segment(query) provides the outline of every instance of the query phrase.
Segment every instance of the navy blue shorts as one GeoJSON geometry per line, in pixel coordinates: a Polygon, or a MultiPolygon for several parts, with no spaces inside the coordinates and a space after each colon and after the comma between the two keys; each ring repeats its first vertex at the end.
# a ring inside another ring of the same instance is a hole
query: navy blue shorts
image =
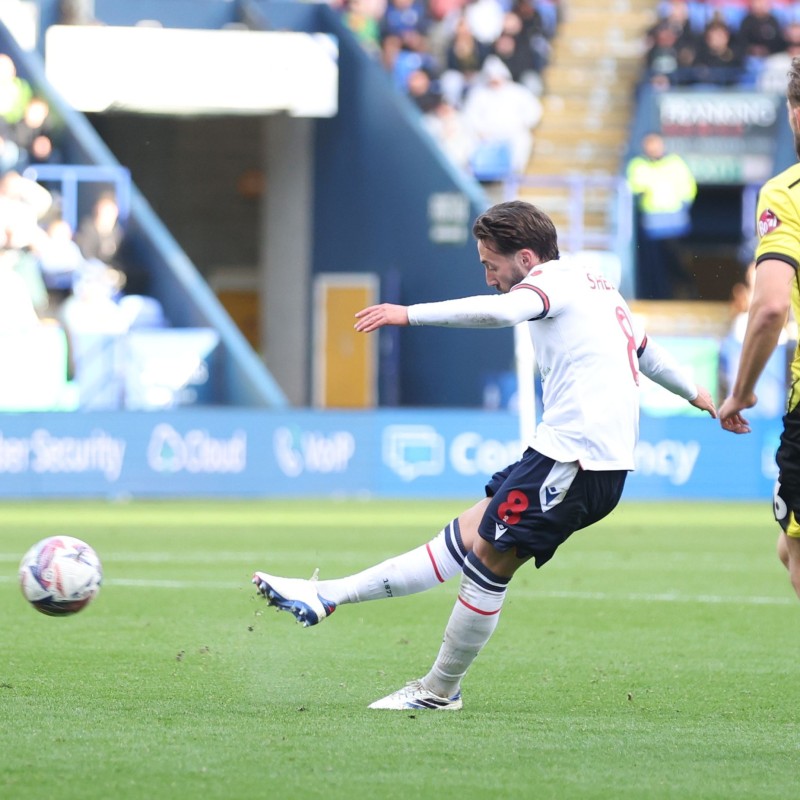
{"type": "Polygon", "coordinates": [[[621,496],[628,472],[624,470],[604,471],[583,471],[576,462],[560,463],[528,448],[519,461],[494,474],[486,488],[486,495],[492,499],[479,526],[479,534],[499,551],[515,549],[520,558],[534,557],[537,569],[552,558],[556,550],[571,534],[600,520],[615,508],[621,496]]]}

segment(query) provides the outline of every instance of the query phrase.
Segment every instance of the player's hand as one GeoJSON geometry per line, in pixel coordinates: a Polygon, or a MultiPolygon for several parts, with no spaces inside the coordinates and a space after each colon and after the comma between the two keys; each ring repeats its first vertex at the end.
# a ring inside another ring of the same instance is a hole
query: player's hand
{"type": "Polygon", "coordinates": [[[407,306],[384,303],[365,308],[355,314],[357,321],[354,327],[356,331],[366,333],[371,332],[387,325],[405,326],[409,324],[407,306]]]}
{"type": "Polygon", "coordinates": [[[743,434],[751,432],[751,428],[747,419],[741,415],[741,411],[756,405],[757,397],[753,394],[748,402],[744,402],[737,400],[730,396],[725,400],[719,410],[719,417],[721,425],[723,429],[736,434],[743,434]]]}
{"type": "Polygon", "coordinates": [[[694,400],[689,401],[691,405],[701,410],[708,412],[712,418],[717,419],[717,411],[713,400],[710,393],[705,387],[697,386],[698,394],[694,400]]]}

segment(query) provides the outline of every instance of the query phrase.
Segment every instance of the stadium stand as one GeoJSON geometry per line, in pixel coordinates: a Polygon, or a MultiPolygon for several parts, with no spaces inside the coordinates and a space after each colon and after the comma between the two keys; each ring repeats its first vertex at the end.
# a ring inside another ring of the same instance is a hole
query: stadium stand
{"type": "MultiPolygon", "coordinates": [[[[94,229],[91,246],[86,223],[79,229],[87,199],[109,189],[120,214],[113,237],[119,245],[133,204],[140,203],[126,170],[115,163],[89,163],[94,156],[104,157],[86,129],[81,137],[81,120],[57,98],[53,114],[52,94],[33,54],[23,52],[5,30],[0,55],[0,94],[3,104],[0,126],[3,177],[0,181],[0,227],[3,232],[3,257],[24,277],[43,332],[20,337],[17,350],[23,355],[7,367],[17,366],[18,376],[9,371],[0,396],[0,407],[5,410],[145,407],[141,390],[132,402],[124,389],[142,379],[140,367],[128,356],[134,328],[142,328],[147,320],[160,320],[152,337],[161,337],[172,361],[174,375],[183,372],[189,383],[173,386],[172,396],[150,392],[146,396],[162,408],[202,402],[236,402],[281,405],[285,400],[265,370],[246,349],[240,336],[211,295],[194,290],[189,273],[176,281],[171,267],[161,271],[152,288],[167,298],[172,309],[181,309],[174,317],[174,329],[167,330],[163,305],[153,297],[141,296],[140,282],[146,281],[141,265],[153,270],[164,261],[169,245],[166,238],[149,263],[131,256],[134,250],[123,248],[120,259],[93,247],[106,240],[94,229]],[[46,380],[48,391],[20,392],[19,385],[33,385],[32,362],[52,371],[46,380]],[[117,302],[125,296],[126,268],[131,266],[133,298],[140,300],[136,309],[117,302]],[[124,348],[109,344],[82,346],[88,334],[123,339],[124,348]],[[224,379],[226,372],[241,378],[234,382],[224,379]],[[199,336],[184,335],[194,329],[199,336]]],[[[136,220],[133,239],[140,251],[146,241],[136,220]]]]}
{"type": "MultiPolygon", "coordinates": [[[[509,191],[547,207],[563,232],[567,250],[597,252],[598,263],[608,264],[625,286],[626,264],[608,257],[624,247],[625,234],[630,235],[630,209],[619,202],[619,177],[630,139],[639,95],[637,91],[650,36],[660,19],[677,14],[678,2],[659,5],[651,0],[619,0],[606,9],[584,0],[577,0],[563,7],[551,2],[445,2],[420,5],[363,0],[332,5],[330,11],[353,33],[367,57],[382,66],[409,102],[398,106],[411,121],[406,137],[396,136],[398,158],[407,156],[420,129],[437,136],[451,136],[451,164],[469,176],[473,142],[462,111],[473,82],[489,54],[502,59],[518,83],[525,86],[543,105],[542,119],[533,133],[532,157],[520,174],[509,168],[483,173],[486,179],[506,178],[502,187],[484,186],[486,193],[509,191]],[[466,30],[466,45],[456,47],[457,38],[466,30]]],[[[221,4],[204,2],[201,13],[208,17],[202,25],[244,25],[256,29],[287,29],[288,11],[279,3],[248,3],[249,18],[220,22],[221,4]]],[[[342,118],[318,125],[329,145],[342,132],[354,108],[350,86],[343,85],[342,118]]],[[[343,45],[340,54],[342,65],[364,86],[372,77],[343,45]]],[[[357,134],[358,150],[366,165],[375,154],[369,152],[371,142],[381,138],[377,128],[366,127],[357,134]]],[[[366,250],[388,233],[383,227],[358,242],[360,263],[375,262],[366,250]]],[[[330,148],[323,163],[329,177],[352,175],[353,165],[342,170],[330,148]]],[[[316,9],[303,7],[293,16],[309,29],[321,29],[316,9]]],[[[187,9],[191,3],[170,4],[160,25],[177,24],[178,8],[187,9]]],[[[330,231],[335,229],[330,203],[320,202],[316,209],[330,231]]],[[[113,119],[96,120],[112,138],[120,136],[113,119]]],[[[323,251],[332,252],[333,235],[314,239],[323,251]]],[[[142,14],[150,20],[158,4],[142,3],[142,14]]],[[[112,4],[96,3],[98,14],[111,14],[112,4]]],[[[388,165],[373,160],[372,174],[377,176],[388,165]]],[[[368,209],[355,207],[349,216],[360,220],[368,209]]],[[[167,131],[166,125],[148,127],[155,135],[167,131]]],[[[114,24],[131,24],[121,11],[114,24]]],[[[464,190],[471,202],[482,195],[464,190]]],[[[384,113],[384,107],[373,107],[376,119],[384,113]]],[[[374,121],[362,112],[361,120],[371,126],[374,121]]],[[[384,185],[397,186],[395,174],[384,185]]],[[[173,319],[172,310],[165,307],[166,318],[173,319]]],[[[404,229],[395,217],[395,229],[404,229]]],[[[415,280],[406,274],[406,286],[415,280]]]]}

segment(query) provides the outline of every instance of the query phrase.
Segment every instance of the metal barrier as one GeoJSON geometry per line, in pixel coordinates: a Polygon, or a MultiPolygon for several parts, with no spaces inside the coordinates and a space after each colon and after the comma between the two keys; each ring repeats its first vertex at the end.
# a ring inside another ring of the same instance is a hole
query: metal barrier
{"type": "Polygon", "coordinates": [[[107,165],[51,164],[41,164],[25,168],[23,176],[41,183],[58,183],[62,205],[62,218],[69,223],[73,231],[77,230],[79,222],[79,183],[110,183],[114,185],[116,199],[119,210],[119,222],[124,224],[130,214],[131,200],[131,179],[130,172],[126,167],[107,165]]]}

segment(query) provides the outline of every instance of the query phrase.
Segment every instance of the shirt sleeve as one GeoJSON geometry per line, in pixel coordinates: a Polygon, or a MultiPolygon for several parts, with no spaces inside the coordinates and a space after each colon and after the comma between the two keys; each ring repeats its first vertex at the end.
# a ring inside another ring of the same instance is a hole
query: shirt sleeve
{"type": "Polygon", "coordinates": [[[535,291],[512,291],[501,295],[482,295],[431,303],[415,304],[408,307],[409,324],[417,326],[424,325],[469,328],[495,328],[510,327],[522,322],[541,317],[545,312],[545,304],[540,294],[535,291]]]}
{"type": "Polygon", "coordinates": [[[698,395],[697,387],[688,371],[666,350],[654,342],[651,338],[646,338],[643,347],[643,351],[639,357],[639,367],[643,374],[667,390],[687,400],[694,400],[698,395]]]}
{"type": "Polygon", "coordinates": [[[756,264],[772,258],[789,263],[796,271],[799,265],[797,255],[800,245],[800,221],[790,192],[773,179],[764,186],[760,194],[757,212],[757,228],[759,239],[755,255],[756,264]]]}

